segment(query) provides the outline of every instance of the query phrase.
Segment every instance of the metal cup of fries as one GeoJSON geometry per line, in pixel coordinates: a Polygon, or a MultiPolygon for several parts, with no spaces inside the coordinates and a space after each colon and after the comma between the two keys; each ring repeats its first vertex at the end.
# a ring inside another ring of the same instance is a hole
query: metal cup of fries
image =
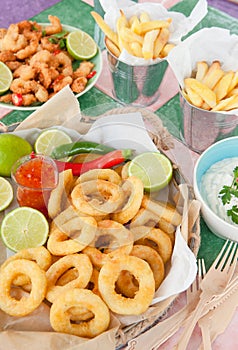
{"type": "Polygon", "coordinates": [[[237,135],[238,129],[238,65],[237,61],[238,35],[232,35],[227,29],[212,27],[214,28],[205,28],[195,33],[186,39],[174,49],[168,57],[168,61],[177,78],[180,89],[181,119],[181,134],[188,147],[199,153],[203,152],[205,149],[215,142],[224,138],[237,135]]]}
{"type": "Polygon", "coordinates": [[[238,116],[234,114],[229,114],[222,112],[214,112],[205,110],[197,107],[188,102],[188,101],[184,96],[180,89],[180,102],[182,113],[181,126],[180,133],[183,140],[190,149],[200,154],[216,141],[232,136],[237,135],[238,129],[238,116]]]}
{"type": "Polygon", "coordinates": [[[113,85],[113,94],[115,99],[124,104],[129,104],[135,106],[141,107],[148,106],[152,104],[158,100],[159,96],[159,87],[163,78],[165,72],[167,68],[168,64],[166,60],[150,65],[143,66],[139,66],[131,65],[119,60],[106,46],[107,52],[107,56],[109,67],[111,74],[113,85]]]}

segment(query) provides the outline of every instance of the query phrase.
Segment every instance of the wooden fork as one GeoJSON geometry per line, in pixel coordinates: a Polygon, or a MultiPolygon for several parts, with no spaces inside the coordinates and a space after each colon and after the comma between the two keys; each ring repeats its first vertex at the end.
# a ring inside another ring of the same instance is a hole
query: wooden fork
{"type": "Polygon", "coordinates": [[[202,314],[204,308],[206,303],[223,292],[225,288],[228,284],[232,277],[236,266],[237,260],[237,243],[232,242],[228,245],[229,240],[226,242],[209,270],[206,274],[204,278],[201,283],[201,290],[200,299],[195,309],[192,313],[185,325],[185,328],[180,339],[176,349],[181,350],[186,350],[188,343],[193,331],[196,324],[202,314]]]}

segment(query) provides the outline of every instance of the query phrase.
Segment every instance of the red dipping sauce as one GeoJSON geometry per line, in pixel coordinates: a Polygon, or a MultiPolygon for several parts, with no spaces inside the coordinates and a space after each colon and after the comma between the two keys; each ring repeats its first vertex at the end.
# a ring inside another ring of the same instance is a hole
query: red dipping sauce
{"type": "Polygon", "coordinates": [[[13,167],[12,172],[12,177],[15,181],[17,185],[17,201],[20,206],[27,206],[39,210],[46,216],[48,216],[47,208],[50,195],[51,191],[57,186],[58,180],[58,171],[55,162],[49,157],[41,155],[31,155],[20,158],[13,167]]]}

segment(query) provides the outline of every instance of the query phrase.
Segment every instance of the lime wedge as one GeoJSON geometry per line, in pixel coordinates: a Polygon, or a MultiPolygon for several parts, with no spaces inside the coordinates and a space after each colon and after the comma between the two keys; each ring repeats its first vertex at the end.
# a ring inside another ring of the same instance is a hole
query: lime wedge
{"type": "Polygon", "coordinates": [[[0,62],[0,95],[1,95],[7,91],[8,90],[9,90],[11,83],[13,79],[12,73],[10,69],[9,69],[7,65],[2,62],[0,62]]]}
{"type": "MultiPolygon", "coordinates": [[[[54,149],[59,146],[65,144],[71,143],[72,141],[71,137],[68,134],[61,130],[57,129],[48,129],[41,132],[36,140],[34,147],[36,153],[38,154],[42,154],[50,156],[53,150],[54,149]]],[[[68,160],[68,158],[66,159],[61,159],[62,161],[64,160],[68,160]]]]}
{"type": "Polygon", "coordinates": [[[167,186],[170,181],[172,177],[173,171],[172,165],[169,159],[164,155],[158,152],[145,152],[135,157],[130,163],[128,169],[128,174],[131,176],[135,176],[141,179],[142,183],[143,181],[145,191],[151,192],[160,190],[166,186],[167,186]]]}
{"type": "Polygon", "coordinates": [[[49,230],[49,225],[47,220],[43,214],[37,210],[29,207],[18,207],[7,214],[3,219],[1,227],[1,236],[4,244],[12,251],[16,252],[22,249],[33,248],[33,247],[42,246],[46,241],[48,236],[49,230]]]}
{"type": "Polygon", "coordinates": [[[1,177],[0,178],[0,211],[4,210],[5,209],[9,206],[13,199],[13,190],[11,184],[5,178],[1,177]]]}
{"type": "Polygon", "coordinates": [[[96,43],[90,35],[85,32],[79,30],[77,31],[71,32],[67,37],[66,42],[66,46],[69,53],[74,59],[79,60],[87,60],[92,58],[96,55],[97,51],[97,45],[96,43]]]}

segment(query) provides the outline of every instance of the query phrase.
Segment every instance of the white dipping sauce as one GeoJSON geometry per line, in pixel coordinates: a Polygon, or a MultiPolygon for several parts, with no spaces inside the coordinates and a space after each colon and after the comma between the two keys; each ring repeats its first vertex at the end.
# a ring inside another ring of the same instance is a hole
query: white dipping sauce
{"type": "Polygon", "coordinates": [[[227,210],[231,208],[234,205],[238,205],[238,198],[232,199],[230,203],[225,205],[222,204],[222,201],[219,197],[219,193],[222,189],[224,185],[231,186],[233,179],[233,172],[234,168],[238,166],[238,156],[233,158],[227,158],[216,163],[211,166],[202,177],[201,186],[200,190],[205,201],[214,213],[227,222],[236,225],[227,214],[227,210]]]}

